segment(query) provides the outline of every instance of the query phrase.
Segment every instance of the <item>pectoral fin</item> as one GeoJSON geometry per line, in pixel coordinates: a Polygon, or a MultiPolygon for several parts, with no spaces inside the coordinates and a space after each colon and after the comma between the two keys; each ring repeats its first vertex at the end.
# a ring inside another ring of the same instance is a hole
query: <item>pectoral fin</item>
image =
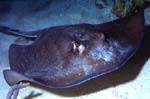
{"type": "Polygon", "coordinates": [[[32,80],[28,78],[12,70],[7,70],[9,69],[3,71],[4,77],[7,83],[11,86],[22,81],[30,81],[32,80]]]}

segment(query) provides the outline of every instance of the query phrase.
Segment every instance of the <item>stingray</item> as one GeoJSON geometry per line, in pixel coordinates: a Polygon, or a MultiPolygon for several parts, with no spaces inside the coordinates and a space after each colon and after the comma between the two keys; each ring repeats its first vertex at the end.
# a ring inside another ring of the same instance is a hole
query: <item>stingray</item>
{"type": "MultiPolygon", "coordinates": [[[[14,44],[10,45],[9,52],[9,56],[10,70],[4,70],[4,76],[7,83],[11,86],[18,84],[22,84],[23,82],[27,82],[31,83],[50,88],[66,88],[75,86],[94,78],[109,73],[118,69],[124,65],[135,53],[137,49],[138,49],[143,38],[144,32],[144,16],[143,11],[139,11],[129,16],[112,21],[101,24],[79,24],[59,26],[51,27],[35,31],[27,32],[9,28],[10,27],[0,27],[0,32],[16,35],[22,36],[22,37],[34,39],[34,43],[26,45],[14,44]]],[[[25,87],[29,84],[24,84],[25,87]]]]}

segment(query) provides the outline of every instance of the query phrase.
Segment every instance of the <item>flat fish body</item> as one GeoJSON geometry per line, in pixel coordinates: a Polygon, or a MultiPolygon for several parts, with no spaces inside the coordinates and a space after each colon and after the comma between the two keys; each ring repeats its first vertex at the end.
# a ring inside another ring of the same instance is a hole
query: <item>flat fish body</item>
{"type": "MultiPolygon", "coordinates": [[[[102,24],[95,25],[87,24],[82,24],[63,26],[52,27],[37,31],[40,34],[36,40],[32,44],[28,45],[21,45],[11,44],[9,51],[9,57],[11,70],[16,72],[20,74],[29,79],[24,79],[18,80],[18,82],[22,80],[28,80],[34,83],[40,84],[40,85],[49,87],[58,88],[62,88],[74,86],[82,83],[88,80],[115,70],[122,66],[133,54],[135,52],[141,41],[143,36],[143,12],[125,18],[110,22],[102,24]]],[[[11,85],[9,81],[7,82],[11,85]]]]}

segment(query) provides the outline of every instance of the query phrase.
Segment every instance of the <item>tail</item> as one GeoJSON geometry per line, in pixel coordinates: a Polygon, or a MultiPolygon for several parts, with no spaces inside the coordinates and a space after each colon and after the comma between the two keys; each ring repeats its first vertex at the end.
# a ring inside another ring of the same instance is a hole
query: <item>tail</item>
{"type": "Polygon", "coordinates": [[[19,36],[27,38],[37,38],[37,35],[36,34],[32,34],[32,32],[24,32],[16,29],[12,29],[12,28],[5,26],[1,26],[0,24],[0,32],[6,34],[10,35],[19,36]]]}

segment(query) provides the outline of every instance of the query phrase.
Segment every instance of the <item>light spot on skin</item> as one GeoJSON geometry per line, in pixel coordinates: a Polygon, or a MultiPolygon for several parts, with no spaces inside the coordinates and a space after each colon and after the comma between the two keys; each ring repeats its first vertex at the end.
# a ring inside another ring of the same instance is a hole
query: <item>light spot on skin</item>
{"type": "MultiPolygon", "coordinates": [[[[90,64],[88,59],[86,58],[76,57],[72,57],[70,60],[70,66],[73,66],[70,68],[76,68],[78,72],[79,71],[82,70],[86,76],[87,75],[90,74],[93,70],[94,69],[92,65],[90,64]]],[[[69,71],[71,71],[70,69],[69,71]]]]}
{"type": "Polygon", "coordinates": [[[97,44],[93,46],[89,53],[95,60],[99,60],[102,59],[107,62],[111,62],[114,58],[115,56],[116,58],[115,52],[116,54],[116,49],[113,48],[113,42],[110,43],[112,43],[111,46],[109,41],[109,44],[105,42],[104,41],[104,35],[101,35],[101,39],[97,42],[99,43],[95,43],[97,44]]]}
{"type": "Polygon", "coordinates": [[[100,40],[99,43],[97,43],[91,48],[89,52],[90,56],[94,57],[92,58],[96,60],[100,60],[102,59],[107,62],[110,62],[116,59],[121,56],[125,54],[130,51],[132,47],[128,45],[128,46],[121,44],[117,41],[112,39],[108,39],[110,40],[107,40],[107,42],[101,42],[104,40],[100,40]]]}
{"type": "Polygon", "coordinates": [[[106,50],[105,47],[99,46],[98,46],[94,48],[90,51],[91,56],[97,60],[102,59],[108,62],[112,60],[115,55],[113,54],[113,50],[109,49],[110,50],[106,50]]]}
{"type": "Polygon", "coordinates": [[[93,68],[93,66],[91,65],[86,64],[88,65],[84,66],[83,65],[83,70],[85,74],[86,75],[90,74],[92,72],[93,68]]]}
{"type": "Polygon", "coordinates": [[[77,50],[77,46],[75,42],[74,41],[72,42],[73,46],[73,51],[75,52],[77,50]]]}
{"type": "Polygon", "coordinates": [[[82,55],[83,51],[84,53],[85,47],[85,46],[81,44],[80,46],[79,44],[78,51],[79,49],[79,54],[82,55]]]}
{"type": "Polygon", "coordinates": [[[80,56],[81,54],[82,56],[83,51],[84,53],[85,47],[83,44],[80,44],[80,45],[76,43],[73,41],[72,44],[73,44],[72,48],[73,46],[73,50],[74,52],[78,51],[80,56]]]}

